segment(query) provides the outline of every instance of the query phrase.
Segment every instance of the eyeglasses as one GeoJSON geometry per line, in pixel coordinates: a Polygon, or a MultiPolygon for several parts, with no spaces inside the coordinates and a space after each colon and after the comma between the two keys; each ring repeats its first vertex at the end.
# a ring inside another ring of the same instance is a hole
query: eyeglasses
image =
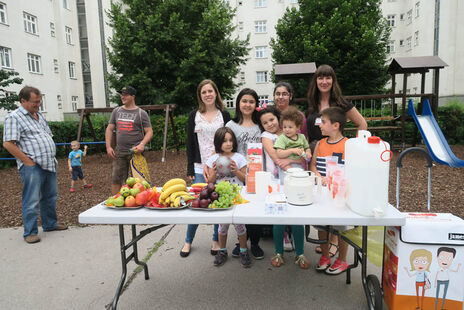
{"type": "Polygon", "coordinates": [[[279,93],[281,92],[276,92],[275,95],[275,97],[289,97],[290,94],[287,92],[279,93]]]}

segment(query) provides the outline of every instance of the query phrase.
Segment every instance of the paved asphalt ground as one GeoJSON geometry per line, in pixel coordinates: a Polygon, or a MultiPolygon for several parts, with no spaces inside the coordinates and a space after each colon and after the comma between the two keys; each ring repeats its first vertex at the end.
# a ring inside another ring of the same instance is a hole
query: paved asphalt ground
{"type": "MultiPolygon", "coordinates": [[[[209,255],[212,226],[200,224],[190,257],[181,259],[179,252],[184,240],[186,225],[171,225],[151,233],[139,242],[139,258],[148,258],[149,280],[145,280],[143,273],[135,273],[136,265],[131,261],[127,276],[132,278],[119,300],[118,309],[261,309],[368,309],[360,278],[360,267],[352,271],[352,284],[346,285],[346,275],[332,276],[317,273],[314,269],[318,256],[314,251],[315,245],[306,243],[305,252],[312,265],[310,270],[300,270],[293,262],[295,253],[285,253],[286,264],[279,268],[270,266],[270,258],[274,252],[272,239],[264,239],[261,244],[265,252],[265,259],[257,261],[253,259],[251,268],[245,269],[241,267],[238,260],[230,256],[223,267],[213,267],[213,256],[209,255]]],[[[73,227],[66,231],[44,232],[40,229],[41,242],[30,245],[22,240],[23,227],[0,229],[0,309],[78,309],[103,309],[112,302],[121,273],[118,230],[116,225],[73,227]]],[[[236,235],[231,225],[228,247],[230,253],[236,240],[236,235]]],[[[380,275],[380,269],[370,265],[367,272],[380,275]]]]}

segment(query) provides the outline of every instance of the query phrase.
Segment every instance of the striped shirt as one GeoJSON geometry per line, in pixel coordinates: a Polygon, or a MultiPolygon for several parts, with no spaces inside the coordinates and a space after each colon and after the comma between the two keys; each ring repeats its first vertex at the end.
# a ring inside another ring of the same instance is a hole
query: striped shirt
{"type": "Polygon", "coordinates": [[[344,165],[344,160],[345,142],[349,139],[345,137],[344,138],[334,143],[329,143],[327,138],[323,138],[319,143],[317,150],[317,154],[315,154],[316,158],[316,166],[317,170],[321,175],[322,177],[326,177],[326,157],[330,156],[334,156],[338,157],[338,165],[344,165]]]}
{"type": "MultiPolygon", "coordinates": [[[[53,135],[45,119],[42,114],[38,112],[38,121],[22,106],[10,113],[5,119],[4,126],[3,141],[16,141],[16,144],[22,152],[33,160],[38,165],[43,169],[53,172],[56,172],[56,161],[55,157],[56,153],[56,148],[53,139],[53,135]]],[[[17,163],[18,169],[22,167],[23,163],[21,160],[17,159],[17,163]]]]}

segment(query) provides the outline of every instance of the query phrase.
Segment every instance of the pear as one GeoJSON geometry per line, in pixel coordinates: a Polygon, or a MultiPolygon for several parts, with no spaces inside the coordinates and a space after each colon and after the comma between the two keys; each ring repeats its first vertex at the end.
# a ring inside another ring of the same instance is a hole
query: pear
{"type": "Polygon", "coordinates": [[[117,197],[119,198],[115,198],[113,202],[116,207],[123,207],[124,205],[124,197],[122,196],[117,197]]]}

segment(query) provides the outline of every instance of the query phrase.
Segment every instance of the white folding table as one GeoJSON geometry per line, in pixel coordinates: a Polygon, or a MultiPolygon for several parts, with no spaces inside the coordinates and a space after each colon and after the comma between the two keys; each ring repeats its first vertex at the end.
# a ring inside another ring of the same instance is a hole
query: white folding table
{"type": "Polygon", "coordinates": [[[150,210],[143,208],[132,210],[117,210],[108,208],[101,203],[78,215],[81,224],[114,224],[119,225],[119,229],[122,269],[121,278],[112,305],[112,309],[116,309],[119,297],[126,278],[127,270],[127,264],[133,259],[136,264],[143,266],[146,280],[149,278],[147,265],[138,259],[137,242],[151,232],[170,224],[270,224],[293,225],[343,225],[362,226],[362,246],[360,247],[347,240],[355,249],[355,263],[351,265],[347,273],[347,283],[349,283],[350,269],[357,266],[359,260],[362,266],[361,275],[369,309],[381,309],[382,305],[379,301],[382,297],[378,279],[373,275],[366,276],[367,250],[367,226],[405,226],[405,216],[390,204],[386,209],[385,216],[378,218],[364,217],[354,213],[346,207],[340,207],[321,197],[329,197],[325,188],[322,194],[311,206],[287,206],[286,211],[281,214],[266,214],[264,199],[259,199],[253,194],[242,194],[250,203],[240,204],[229,210],[211,211],[202,211],[186,209],[178,210],[150,210]],[[132,239],[126,245],[124,233],[124,225],[131,225],[132,239]],[[141,224],[148,225],[157,225],[142,230],[137,235],[136,226],[141,224]],[[131,248],[133,252],[127,256],[126,251],[131,248]]]}

